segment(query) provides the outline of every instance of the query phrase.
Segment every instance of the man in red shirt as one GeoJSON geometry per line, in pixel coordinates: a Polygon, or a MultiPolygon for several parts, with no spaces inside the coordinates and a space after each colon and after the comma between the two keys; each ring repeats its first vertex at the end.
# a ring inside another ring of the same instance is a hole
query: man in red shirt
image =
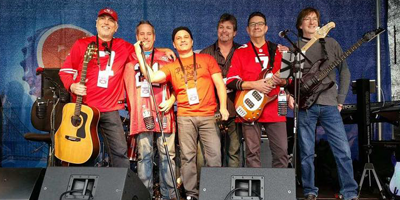
{"type": "Polygon", "coordinates": [[[103,134],[103,138],[108,147],[108,151],[110,158],[110,165],[114,167],[122,167],[129,168],[130,166],[127,156],[127,147],[126,140],[122,124],[118,110],[124,108],[123,102],[124,98],[123,93],[124,89],[123,82],[123,74],[125,65],[130,55],[134,50],[132,45],[122,39],[113,37],[118,28],[118,17],[116,12],[108,7],[99,11],[96,23],[97,35],[90,37],[79,39],[73,46],[59,74],[64,86],[72,95],[75,101],[76,95],[80,95],[84,96],[83,103],[96,108],[100,111],[99,130],[103,134]],[[88,44],[95,42],[98,49],[96,58],[91,60],[87,66],[87,80],[85,85],[79,83],[85,54],[88,44]]]}
{"type": "MultiPolygon", "coordinates": [[[[178,115],[177,119],[179,135],[179,142],[181,149],[181,174],[187,197],[192,200],[198,198],[197,174],[196,163],[197,141],[199,138],[204,146],[205,158],[208,166],[215,167],[221,166],[221,162],[220,139],[218,134],[214,116],[217,106],[214,89],[216,88],[221,105],[220,110],[223,120],[227,120],[229,116],[226,106],[227,94],[225,85],[222,78],[221,71],[216,61],[212,56],[205,54],[195,54],[192,49],[193,45],[192,34],[190,30],[186,27],[179,27],[174,29],[172,36],[173,44],[179,55],[178,59],[174,62],[162,67],[160,71],[154,72],[151,68],[147,67],[150,74],[150,78],[153,83],[159,83],[170,82],[177,97],[178,115]]],[[[139,60],[141,71],[144,72],[145,68],[144,62],[139,60]]],[[[140,48],[135,45],[136,52],[140,52],[140,48]]]]}
{"type": "MultiPolygon", "coordinates": [[[[128,106],[130,113],[130,137],[135,137],[137,150],[137,168],[139,177],[147,188],[152,196],[153,192],[153,169],[154,155],[153,142],[155,138],[159,157],[159,175],[160,191],[163,199],[172,199],[176,197],[171,175],[168,164],[167,157],[159,125],[156,120],[156,111],[155,107],[159,105],[159,110],[165,113],[162,119],[162,126],[167,145],[173,171],[175,171],[175,132],[176,130],[174,118],[174,113],[171,109],[175,101],[175,96],[170,94],[170,87],[167,83],[159,84],[153,84],[153,88],[156,104],[154,105],[153,100],[151,97],[149,83],[144,77],[140,70],[136,54],[132,53],[133,60],[125,66],[124,80],[127,94],[128,106]],[[146,126],[144,115],[148,112],[154,123],[153,127],[146,126]]],[[[161,50],[155,48],[154,44],[156,36],[154,26],[148,21],[140,21],[136,28],[136,39],[144,44],[143,48],[146,59],[146,63],[151,66],[154,71],[158,71],[163,66],[170,62],[168,56],[164,53],[165,49],[161,50]]]]}
{"type": "MultiPolygon", "coordinates": [[[[234,53],[229,71],[227,77],[227,87],[238,91],[254,89],[266,95],[270,96],[277,95],[281,86],[285,84],[285,80],[279,78],[275,73],[280,70],[282,56],[278,49],[275,50],[274,61],[271,66],[270,59],[269,50],[274,44],[265,40],[265,35],[268,30],[265,15],[259,12],[254,12],[249,16],[248,21],[247,31],[250,37],[250,41],[237,49],[234,53]],[[274,75],[271,77],[274,83],[270,84],[266,79],[259,79],[262,70],[270,70],[274,75]]],[[[254,123],[246,123],[239,117],[239,121],[243,122],[243,134],[246,145],[246,167],[261,167],[260,155],[261,129],[262,125],[265,129],[269,138],[272,155],[272,166],[275,168],[286,168],[288,164],[287,145],[286,118],[278,115],[278,107],[277,98],[266,105],[259,119],[254,123]]]]}

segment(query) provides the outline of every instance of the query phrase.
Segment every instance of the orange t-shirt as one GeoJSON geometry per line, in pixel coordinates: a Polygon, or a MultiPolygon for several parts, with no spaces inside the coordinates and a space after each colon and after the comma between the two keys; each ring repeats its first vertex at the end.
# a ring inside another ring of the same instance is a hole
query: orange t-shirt
{"type": "Polygon", "coordinates": [[[222,73],[217,63],[213,57],[207,54],[196,54],[197,78],[197,84],[195,84],[194,77],[194,73],[193,56],[186,58],[181,58],[182,64],[185,70],[189,89],[196,87],[199,98],[199,103],[192,105],[189,104],[185,82],[184,73],[178,60],[178,59],[171,63],[161,68],[161,71],[165,73],[166,77],[166,80],[171,82],[177,98],[178,116],[213,116],[216,110],[217,106],[215,95],[215,90],[214,83],[211,76],[216,73],[222,73]]]}

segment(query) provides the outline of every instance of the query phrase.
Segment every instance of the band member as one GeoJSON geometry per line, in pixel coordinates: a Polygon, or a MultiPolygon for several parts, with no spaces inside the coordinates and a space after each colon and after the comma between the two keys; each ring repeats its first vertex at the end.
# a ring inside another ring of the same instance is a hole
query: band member
{"type": "MultiPolygon", "coordinates": [[[[205,154],[205,159],[208,166],[215,167],[221,166],[220,138],[217,133],[217,129],[214,116],[217,106],[214,89],[215,85],[220,103],[220,110],[223,120],[227,120],[229,115],[226,106],[226,102],[227,94],[225,85],[222,78],[221,72],[214,58],[206,54],[195,54],[192,49],[193,45],[193,39],[191,31],[186,27],[178,27],[173,30],[172,37],[173,45],[176,49],[179,55],[178,59],[155,72],[147,66],[153,83],[159,83],[170,82],[172,85],[177,98],[178,115],[177,120],[179,135],[179,142],[181,150],[181,175],[184,187],[186,191],[187,199],[198,199],[198,184],[196,164],[197,141],[198,137],[204,146],[205,154]]],[[[146,70],[143,62],[139,61],[142,73],[146,70]]],[[[135,44],[135,51],[141,51],[135,44]]]]}
{"type": "MultiPolygon", "coordinates": [[[[236,17],[230,14],[226,13],[221,15],[217,28],[217,32],[218,40],[213,44],[207,47],[200,52],[201,53],[209,54],[215,58],[222,72],[223,79],[226,83],[226,78],[231,62],[232,57],[235,50],[241,46],[239,44],[234,42],[234,38],[237,32],[237,22],[236,17]]],[[[229,167],[240,167],[240,140],[239,133],[237,129],[235,121],[236,113],[234,105],[235,93],[233,90],[227,90],[228,93],[227,106],[229,113],[229,118],[224,124],[228,129],[226,134],[221,136],[225,138],[223,138],[222,147],[223,145],[223,161],[222,165],[229,167]]]]}
{"type": "Polygon", "coordinates": [[[122,124],[118,110],[124,108],[123,99],[124,99],[123,92],[124,88],[123,83],[123,73],[126,62],[127,63],[129,56],[134,50],[132,45],[122,39],[113,37],[118,28],[118,16],[116,12],[109,8],[104,8],[99,11],[96,23],[97,35],[95,36],[79,39],[73,46],[67,58],[59,73],[61,79],[66,89],[71,92],[74,100],[76,99],[76,95],[80,95],[84,96],[83,103],[95,107],[100,111],[99,130],[103,134],[103,138],[108,147],[108,151],[110,158],[110,165],[114,167],[122,167],[129,168],[130,164],[127,155],[127,145],[122,124]],[[79,81],[82,74],[82,68],[84,59],[84,55],[88,44],[94,42],[98,49],[97,56],[88,63],[87,70],[87,80],[85,85],[80,84],[79,81]]]}
{"type": "MultiPolygon", "coordinates": [[[[303,192],[307,200],[315,200],[318,195],[318,188],[315,186],[314,179],[315,134],[316,124],[318,120],[328,136],[327,138],[336,161],[337,165],[340,185],[341,187],[340,192],[343,196],[345,200],[357,200],[357,184],[354,178],[351,154],[347,137],[340,113],[348,91],[350,79],[350,73],[346,61],[344,61],[336,67],[339,74],[340,87],[338,91],[336,86],[322,92],[314,105],[307,109],[300,109],[298,117],[299,121],[299,137],[298,137],[301,162],[303,192]]],[[[334,61],[342,55],[342,49],[335,39],[328,37],[313,44],[305,54],[311,62],[305,62],[303,74],[306,74],[311,68],[313,63],[321,59],[328,58],[328,64],[334,61]]],[[[298,44],[300,48],[306,44],[314,35],[319,24],[320,19],[320,15],[319,11],[313,8],[305,8],[298,14],[296,25],[300,36],[302,37],[298,44]]],[[[332,81],[336,82],[336,71],[331,71],[329,75],[322,81],[328,83],[332,81]]],[[[289,102],[289,106],[293,109],[293,102],[289,102]]]]}
{"type": "MultiPolygon", "coordinates": [[[[265,15],[260,12],[253,12],[248,19],[247,31],[250,37],[250,41],[236,50],[232,59],[232,64],[229,70],[227,83],[227,87],[238,91],[238,93],[244,90],[256,90],[266,95],[270,96],[277,95],[281,86],[286,85],[286,80],[280,78],[275,73],[280,70],[282,56],[278,49],[277,45],[265,39],[268,28],[265,15]],[[262,70],[270,70],[274,75],[270,78],[274,81],[270,82],[265,78],[259,79],[262,70]]],[[[286,118],[278,115],[278,107],[277,98],[266,105],[259,119],[254,123],[243,123],[243,136],[246,144],[246,167],[261,167],[260,155],[261,131],[261,125],[265,128],[269,138],[272,155],[272,166],[275,168],[286,168],[288,164],[287,145],[286,118]]],[[[242,123],[243,119],[238,118],[242,123]]]]}
{"type": "MultiPolygon", "coordinates": [[[[136,137],[137,157],[137,169],[139,177],[147,188],[153,197],[153,165],[154,159],[153,139],[156,143],[159,157],[159,175],[160,191],[163,199],[172,199],[176,197],[169,167],[166,153],[159,125],[156,120],[156,113],[155,106],[159,106],[159,110],[165,114],[162,117],[162,127],[166,141],[173,171],[175,172],[175,126],[173,109],[171,110],[175,101],[175,96],[171,95],[168,84],[153,84],[152,88],[157,105],[154,105],[148,81],[144,77],[140,70],[137,60],[136,54],[133,55],[134,60],[127,64],[125,70],[124,77],[127,94],[128,106],[130,114],[130,137],[136,137]]],[[[164,52],[154,48],[154,43],[156,38],[154,26],[148,21],[140,21],[136,27],[136,40],[142,42],[147,64],[156,72],[160,67],[170,62],[167,56],[164,52]]]]}

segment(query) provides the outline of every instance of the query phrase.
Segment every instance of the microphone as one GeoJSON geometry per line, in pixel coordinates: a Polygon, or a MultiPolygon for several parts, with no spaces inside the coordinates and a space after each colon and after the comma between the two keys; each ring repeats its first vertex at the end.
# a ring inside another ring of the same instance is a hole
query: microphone
{"type": "Polygon", "coordinates": [[[42,97],[38,97],[37,99],[36,116],[40,119],[44,119],[46,116],[47,107],[46,102],[42,97]]]}
{"type": "Polygon", "coordinates": [[[291,30],[287,29],[283,31],[281,31],[278,33],[279,37],[283,38],[286,37],[287,33],[291,30]]]}
{"type": "Polygon", "coordinates": [[[43,73],[44,72],[44,68],[42,67],[38,67],[36,70],[36,75],[39,75],[43,73]]]}

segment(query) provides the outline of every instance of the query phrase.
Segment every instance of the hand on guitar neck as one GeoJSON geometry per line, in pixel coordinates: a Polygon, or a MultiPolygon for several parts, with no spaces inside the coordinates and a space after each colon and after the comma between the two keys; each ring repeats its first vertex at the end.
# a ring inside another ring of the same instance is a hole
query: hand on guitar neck
{"type": "MultiPolygon", "coordinates": [[[[83,96],[87,95],[86,90],[86,86],[81,84],[78,82],[79,83],[75,83],[71,84],[70,88],[71,92],[77,95],[83,96]]],[[[87,80],[86,81],[87,83],[87,80]]]]}

